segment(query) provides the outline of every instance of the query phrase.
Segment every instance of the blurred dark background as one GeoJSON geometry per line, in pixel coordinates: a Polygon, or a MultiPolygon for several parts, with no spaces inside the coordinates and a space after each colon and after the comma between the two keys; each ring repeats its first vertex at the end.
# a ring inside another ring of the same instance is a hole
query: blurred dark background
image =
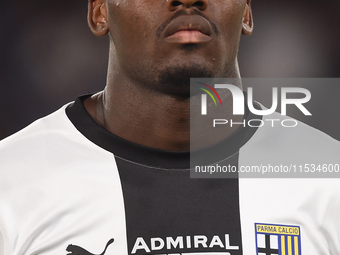
{"type": "MultiPolygon", "coordinates": [[[[0,23],[0,139],[12,134],[38,118],[47,115],[64,104],[75,99],[78,95],[102,90],[105,84],[108,52],[108,38],[96,38],[87,27],[87,0],[62,1],[52,0],[17,0],[15,1],[2,1],[0,5],[1,10],[0,23]]],[[[253,0],[252,4],[255,26],[253,35],[249,37],[242,37],[239,59],[242,77],[273,78],[318,78],[340,77],[340,0],[315,1],[305,0],[253,0]]],[[[332,87],[314,86],[311,91],[314,105],[309,109],[313,114],[313,118],[305,118],[292,110],[290,114],[324,131],[340,141],[339,101],[340,87],[335,82],[332,87]]],[[[260,101],[266,101],[266,92],[262,93],[258,91],[255,94],[260,101]]]]}

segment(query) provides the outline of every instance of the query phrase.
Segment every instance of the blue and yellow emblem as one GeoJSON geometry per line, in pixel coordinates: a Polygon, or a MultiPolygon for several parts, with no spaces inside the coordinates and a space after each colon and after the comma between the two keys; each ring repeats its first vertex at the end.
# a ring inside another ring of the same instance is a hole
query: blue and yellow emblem
{"type": "Polygon", "coordinates": [[[255,223],[256,243],[257,255],[301,255],[301,236],[300,227],[298,226],[270,224],[255,223]]]}

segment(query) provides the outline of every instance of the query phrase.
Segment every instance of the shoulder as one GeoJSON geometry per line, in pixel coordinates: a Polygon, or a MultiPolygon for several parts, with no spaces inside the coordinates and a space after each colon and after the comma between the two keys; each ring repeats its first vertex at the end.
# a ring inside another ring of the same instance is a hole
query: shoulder
{"type": "MultiPolygon", "coordinates": [[[[69,234],[66,223],[70,220],[76,222],[88,213],[88,205],[98,206],[92,201],[107,201],[107,194],[111,194],[112,187],[119,191],[118,175],[113,155],[91,142],[79,132],[69,119],[65,111],[66,105],[59,110],[46,117],[36,121],[24,129],[0,142],[0,244],[2,232],[5,239],[5,244],[10,250],[19,249],[21,244],[15,241],[19,238],[23,240],[30,240],[38,235],[39,237],[52,232],[69,234]],[[40,232],[43,225],[44,233],[40,232]]],[[[42,243],[38,240],[36,245],[32,245],[29,249],[40,249],[42,243]]],[[[97,215],[100,216],[108,213],[105,209],[97,215]]]]}
{"type": "Polygon", "coordinates": [[[301,149],[304,149],[308,151],[312,150],[318,150],[321,148],[325,149],[329,152],[333,151],[339,153],[340,146],[340,142],[325,133],[302,122],[287,116],[283,116],[277,112],[268,116],[264,116],[262,120],[262,126],[258,128],[253,136],[244,147],[243,149],[254,148],[267,150],[270,148],[276,150],[297,150],[302,153],[301,149]]]}
{"type": "Polygon", "coordinates": [[[74,126],[65,113],[66,105],[60,109],[53,113],[43,118],[36,121],[24,129],[0,142],[0,179],[2,184],[2,188],[21,185],[26,185],[30,181],[34,182],[43,180],[44,176],[51,176],[67,174],[71,174],[71,170],[76,168],[71,166],[76,164],[78,169],[81,167],[81,163],[85,160],[92,162],[101,157],[107,157],[107,153],[101,148],[97,146],[83,136],[74,126]]]}
{"type": "Polygon", "coordinates": [[[68,133],[72,132],[72,129],[65,113],[65,106],[49,115],[34,122],[25,128],[14,134],[0,141],[0,155],[1,163],[7,162],[10,160],[21,160],[28,155],[36,154],[38,156],[45,151],[44,149],[48,146],[50,146],[53,141],[60,141],[60,137],[67,137],[68,133]]]}
{"type": "Polygon", "coordinates": [[[262,117],[263,126],[258,128],[250,140],[241,148],[240,153],[241,164],[253,166],[268,164],[279,166],[283,165],[296,167],[312,166],[317,168],[328,167],[334,168],[339,166],[340,146],[340,142],[319,130],[289,117],[275,113],[271,115],[262,117]]]}

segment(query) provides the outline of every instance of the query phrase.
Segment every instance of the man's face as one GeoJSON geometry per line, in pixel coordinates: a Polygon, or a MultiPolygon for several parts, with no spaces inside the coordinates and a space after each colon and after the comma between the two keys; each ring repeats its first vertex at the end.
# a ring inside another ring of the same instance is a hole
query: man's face
{"type": "Polygon", "coordinates": [[[138,0],[107,0],[108,22],[109,28],[115,47],[120,70],[132,79],[152,88],[175,94],[188,94],[188,86],[184,86],[183,81],[188,85],[190,77],[225,77],[233,74],[236,59],[246,4],[246,0],[138,0]]]}

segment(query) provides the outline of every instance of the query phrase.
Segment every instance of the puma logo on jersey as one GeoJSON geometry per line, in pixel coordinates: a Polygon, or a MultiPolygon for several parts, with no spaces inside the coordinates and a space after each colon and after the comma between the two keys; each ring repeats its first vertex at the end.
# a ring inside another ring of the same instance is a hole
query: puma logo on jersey
{"type": "MultiPolygon", "coordinates": [[[[89,252],[83,248],[79,246],[70,244],[66,249],[66,251],[71,252],[66,255],[97,255],[97,254],[93,254],[89,252]]],[[[109,245],[113,243],[114,241],[114,239],[112,237],[107,243],[104,250],[101,254],[98,254],[99,255],[104,255],[109,245]]]]}

